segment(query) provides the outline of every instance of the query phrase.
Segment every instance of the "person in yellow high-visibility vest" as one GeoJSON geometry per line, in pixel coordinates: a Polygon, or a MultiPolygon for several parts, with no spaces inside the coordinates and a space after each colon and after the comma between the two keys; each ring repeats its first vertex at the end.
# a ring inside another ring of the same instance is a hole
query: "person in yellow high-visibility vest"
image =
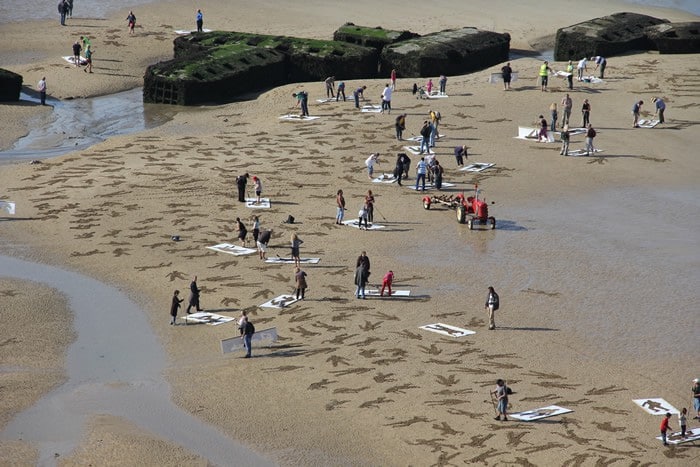
{"type": "Polygon", "coordinates": [[[541,91],[547,91],[548,77],[552,70],[551,69],[548,64],[548,61],[544,61],[544,63],[540,67],[539,73],[539,77],[541,82],[541,91]]]}

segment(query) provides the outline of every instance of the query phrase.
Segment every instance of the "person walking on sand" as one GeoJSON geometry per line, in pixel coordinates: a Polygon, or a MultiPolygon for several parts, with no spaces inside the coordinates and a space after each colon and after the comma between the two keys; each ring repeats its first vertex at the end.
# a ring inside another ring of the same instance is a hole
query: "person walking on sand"
{"type": "Polygon", "coordinates": [[[392,270],[390,270],[390,271],[386,273],[382,280],[382,285],[380,293],[380,296],[384,297],[384,292],[385,288],[388,288],[388,295],[391,296],[392,294],[392,286],[394,278],[394,274],[392,270]]]}
{"type": "Polygon", "coordinates": [[[128,23],[129,34],[132,35],[134,34],[134,30],[136,22],[136,17],[133,12],[134,11],[130,11],[126,19],[128,23]]]}
{"type": "Polygon", "coordinates": [[[256,245],[258,250],[259,258],[263,261],[267,259],[266,254],[269,242],[272,234],[272,230],[264,230],[260,235],[257,240],[256,245]]]}
{"type": "Polygon", "coordinates": [[[368,281],[369,276],[369,272],[363,263],[356,267],[354,282],[356,286],[355,296],[358,300],[361,296],[363,300],[366,298],[365,293],[365,288],[368,281]]]}
{"type": "Polygon", "coordinates": [[[239,319],[238,324],[240,334],[243,341],[244,348],[246,352],[244,358],[251,358],[252,354],[252,337],[255,332],[255,329],[253,325],[250,321],[247,315],[247,311],[243,310],[239,319]]]}
{"type": "Polygon", "coordinates": [[[204,311],[200,306],[200,290],[197,285],[197,276],[194,276],[190,284],[190,293],[188,306],[186,310],[186,314],[191,314],[190,309],[195,306],[196,311],[204,311]]]}
{"type": "Polygon", "coordinates": [[[665,122],[664,114],[666,107],[665,103],[663,99],[657,97],[653,97],[651,102],[655,104],[655,113],[654,117],[658,116],[659,123],[661,124],[665,122]]]}
{"type": "Polygon", "coordinates": [[[244,224],[238,216],[236,219],[236,230],[238,234],[237,238],[241,241],[241,246],[244,247],[246,246],[247,229],[244,224]]]}
{"type": "Polygon", "coordinates": [[[407,179],[409,178],[409,174],[411,162],[411,160],[407,155],[406,153],[399,153],[399,157],[401,158],[401,162],[403,169],[404,174],[403,179],[407,179]]]}
{"type": "Polygon", "coordinates": [[[538,117],[540,125],[540,129],[538,135],[538,142],[547,142],[548,140],[548,124],[546,120],[543,115],[539,115],[538,117]]]}
{"type": "Polygon", "coordinates": [[[590,119],[591,105],[588,100],[589,99],[584,99],[581,110],[582,111],[582,115],[583,121],[582,126],[583,128],[587,128],[590,122],[590,119]]]}
{"type": "Polygon", "coordinates": [[[405,114],[400,114],[396,119],[395,124],[396,136],[397,140],[401,141],[403,140],[402,136],[404,131],[406,127],[406,118],[407,114],[403,113],[405,114]]]}
{"type": "Polygon", "coordinates": [[[297,235],[296,233],[292,233],[290,238],[291,250],[291,257],[296,267],[300,267],[300,245],[304,243],[297,235]]]}
{"type": "Polygon", "coordinates": [[[577,80],[579,81],[583,81],[583,75],[584,71],[587,71],[587,60],[584,56],[578,63],[577,66],[577,80]]]}
{"type": "Polygon", "coordinates": [[[512,75],[513,71],[510,65],[510,62],[509,62],[501,68],[501,72],[504,86],[504,90],[510,90],[511,86],[512,75]]]}
{"type": "Polygon", "coordinates": [[[600,67],[600,72],[599,77],[600,79],[604,79],[604,74],[607,63],[607,61],[605,57],[599,56],[594,56],[596,57],[591,57],[590,60],[595,63],[595,66],[594,71],[598,70],[600,67]]]}
{"type": "Polygon", "coordinates": [[[346,101],[345,88],[345,84],[342,80],[338,85],[336,93],[336,102],[339,101],[341,94],[344,102],[346,101]]]}
{"type": "Polygon", "coordinates": [[[336,200],[337,209],[336,218],[336,224],[342,224],[344,219],[345,205],[345,199],[343,195],[343,190],[341,189],[337,191],[336,200]]]}
{"type": "Polygon", "coordinates": [[[58,5],[58,12],[60,16],[60,24],[65,27],[65,22],[67,11],[68,6],[66,0],[59,0],[58,5]]]}
{"type": "Polygon", "coordinates": [[[93,73],[92,68],[92,57],[93,53],[89,44],[85,50],[86,67],[83,70],[86,72],[93,73]]]}
{"type": "Polygon", "coordinates": [[[547,91],[548,79],[549,75],[552,71],[548,64],[548,61],[544,61],[544,63],[540,67],[539,71],[539,75],[541,87],[541,91],[547,91]]]}
{"type": "Polygon", "coordinates": [[[327,98],[335,98],[334,90],[335,86],[335,76],[329,76],[324,80],[326,92],[327,94],[327,98]]]}
{"type": "Polygon", "coordinates": [[[694,418],[700,420],[700,379],[696,377],[693,381],[693,385],[691,389],[693,397],[693,405],[696,415],[694,418]]]}
{"type": "Polygon", "coordinates": [[[305,291],[307,288],[307,284],[306,280],[307,274],[299,267],[295,267],[295,295],[297,300],[304,300],[305,291]]]}
{"type": "Polygon", "coordinates": [[[595,129],[593,128],[591,124],[588,124],[586,133],[585,142],[585,148],[587,156],[595,152],[593,141],[597,134],[595,129]]]}
{"type": "Polygon", "coordinates": [[[257,216],[253,216],[252,226],[253,244],[257,245],[258,240],[260,232],[260,223],[259,216],[255,215],[257,216]]]}
{"type": "Polygon", "coordinates": [[[666,413],[660,425],[660,430],[663,446],[667,446],[669,445],[667,441],[667,431],[670,430],[670,424],[669,426],[671,415],[670,413],[666,413]]]}
{"type": "Polygon", "coordinates": [[[464,159],[468,158],[467,146],[466,145],[462,145],[460,146],[456,146],[454,149],[454,153],[457,165],[459,166],[463,166],[464,164],[464,159]]]}
{"type": "Polygon", "coordinates": [[[252,177],[256,199],[255,204],[258,205],[261,203],[262,183],[259,177],[255,176],[252,177]]]}
{"type": "Polygon", "coordinates": [[[566,77],[569,91],[573,89],[573,82],[574,68],[572,60],[569,60],[566,69],[567,76],[566,77]]]}
{"type": "Polygon", "coordinates": [[[80,67],[81,65],[81,58],[80,56],[82,48],[80,41],[76,40],[72,46],[74,67],[80,67]]]}
{"type": "Polygon", "coordinates": [[[570,135],[568,125],[564,125],[564,126],[561,133],[560,138],[562,142],[562,147],[560,151],[560,155],[568,156],[569,147],[570,139],[570,135]]]}
{"type": "Polygon", "coordinates": [[[42,106],[46,106],[46,100],[47,88],[46,77],[42,77],[42,78],[38,83],[37,87],[39,91],[40,95],[40,101],[42,106]]]}
{"type": "Polygon", "coordinates": [[[377,153],[373,153],[366,159],[365,163],[368,173],[368,178],[373,181],[374,166],[375,164],[379,164],[378,160],[379,154],[377,153]]]}
{"type": "Polygon", "coordinates": [[[201,10],[202,9],[198,9],[196,13],[196,22],[197,32],[199,33],[203,32],[203,14],[201,10]]]}
{"type": "Polygon", "coordinates": [[[179,299],[179,290],[175,290],[172,298],[171,305],[170,314],[171,316],[170,325],[175,325],[176,321],[177,313],[183,299],[179,299]]]}
{"type": "Polygon", "coordinates": [[[558,118],[558,112],[557,105],[554,101],[550,106],[550,113],[551,117],[550,126],[551,131],[554,132],[556,131],[556,126],[558,118]]]}
{"type": "Polygon", "coordinates": [[[246,188],[248,179],[250,175],[246,172],[245,174],[241,175],[236,178],[236,183],[238,191],[238,198],[239,202],[246,202],[245,195],[246,188]]]}
{"type": "Polygon", "coordinates": [[[358,88],[353,92],[353,96],[355,104],[355,108],[360,108],[359,103],[361,97],[364,102],[364,90],[366,89],[366,85],[358,88]]]}
{"type": "Polygon", "coordinates": [[[632,108],[633,120],[633,128],[639,128],[639,124],[638,124],[641,111],[641,109],[644,103],[643,100],[640,100],[635,102],[632,108]]]}
{"type": "Polygon", "coordinates": [[[567,93],[564,98],[562,98],[561,104],[563,113],[562,120],[562,125],[565,126],[569,125],[569,121],[570,119],[573,102],[569,94],[567,93]]]}
{"type": "Polygon", "coordinates": [[[495,397],[497,404],[497,415],[494,419],[500,421],[503,415],[503,421],[508,421],[507,415],[508,399],[508,390],[504,380],[502,379],[498,379],[496,388],[490,393],[495,397]]]}
{"type": "Polygon", "coordinates": [[[425,184],[427,169],[427,165],[423,156],[416,166],[416,177],[415,190],[418,191],[419,184],[421,184],[421,191],[425,191],[425,184]]]}
{"type": "Polygon", "coordinates": [[[397,74],[396,69],[392,69],[390,74],[390,78],[392,91],[395,91],[396,89],[396,84],[397,74]]]}
{"type": "Polygon", "coordinates": [[[489,286],[487,298],[485,303],[485,307],[488,311],[489,325],[489,330],[493,330],[496,328],[495,321],[495,311],[499,309],[499,295],[497,294],[492,286],[489,286]]]}
{"type": "Polygon", "coordinates": [[[433,165],[431,169],[433,174],[433,184],[437,190],[441,190],[444,170],[436,158],[433,165]]]}

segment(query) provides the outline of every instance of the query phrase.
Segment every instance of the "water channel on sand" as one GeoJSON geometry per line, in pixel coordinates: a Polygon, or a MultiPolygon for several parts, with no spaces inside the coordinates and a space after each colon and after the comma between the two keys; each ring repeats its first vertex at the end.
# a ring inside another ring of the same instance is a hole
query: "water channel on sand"
{"type": "Polygon", "coordinates": [[[39,449],[39,465],[56,465],[57,460],[71,453],[84,437],[85,425],[90,416],[108,414],[126,419],[156,436],[177,444],[217,465],[230,465],[233,458],[241,465],[275,465],[268,460],[179,408],[170,401],[170,387],[163,377],[167,362],[166,356],[141,309],[118,290],[85,276],[57,268],[0,255],[0,276],[43,283],[65,294],[74,315],[74,323],[77,339],[68,350],[66,361],[67,382],[44,396],[33,406],[15,416],[0,435],[3,440],[24,440],[39,449]]]}

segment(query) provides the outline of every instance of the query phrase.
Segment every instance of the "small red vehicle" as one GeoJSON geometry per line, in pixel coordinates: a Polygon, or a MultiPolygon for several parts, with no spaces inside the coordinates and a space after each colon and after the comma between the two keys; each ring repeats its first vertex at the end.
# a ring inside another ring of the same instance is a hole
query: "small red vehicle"
{"type": "Polygon", "coordinates": [[[428,196],[424,196],[422,200],[424,209],[429,210],[432,204],[441,204],[456,210],[457,217],[457,221],[462,224],[467,223],[469,229],[472,230],[474,226],[483,225],[489,226],[493,230],[496,226],[496,219],[488,214],[488,205],[485,199],[479,199],[479,193],[478,186],[475,186],[475,195],[467,197],[462,193],[455,196],[440,195],[428,196]]]}

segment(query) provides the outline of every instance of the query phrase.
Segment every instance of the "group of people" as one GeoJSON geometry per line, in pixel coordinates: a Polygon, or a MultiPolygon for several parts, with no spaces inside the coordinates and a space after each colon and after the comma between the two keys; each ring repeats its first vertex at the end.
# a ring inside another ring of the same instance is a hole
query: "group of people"
{"type": "Polygon", "coordinates": [[[67,17],[72,17],[73,8],[74,0],[59,0],[58,5],[58,12],[60,16],[60,24],[65,27],[65,21],[67,17]]]}
{"type": "MultiPolygon", "coordinates": [[[[692,419],[700,420],[700,378],[694,378],[691,390],[692,398],[695,415],[692,419]]],[[[668,431],[671,430],[670,421],[672,416],[671,413],[666,413],[660,425],[661,442],[664,446],[668,446],[668,431]]],[[[687,424],[688,410],[684,406],[678,414],[678,420],[680,432],[680,437],[684,440],[687,436],[687,424]]]]}
{"type": "MultiPolygon", "coordinates": [[[[194,276],[190,284],[190,294],[188,304],[186,311],[187,314],[191,314],[191,308],[194,307],[198,312],[203,310],[200,305],[200,290],[197,284],[197,276],[194,276]]],[[[176,325],[176,318],[181,304],[184,300],[179,297],[180,291],[175,289],[171,302],[170,315],[171,316],[170,325],[176,325]]]]}
{"type": "Polygon", "coordinates": [[[85,66],[82,70],[86,72],[93,73],[92,68],[92,58],[93,52],[91,48],[91,42],[87,36],[80,36],[80,39],[75,41],[72,47],[73,55],[73,61],[75,67],[81,67],[83,63],[81,56],[81,53],[84,49],[85,57],[85,66]]]}

